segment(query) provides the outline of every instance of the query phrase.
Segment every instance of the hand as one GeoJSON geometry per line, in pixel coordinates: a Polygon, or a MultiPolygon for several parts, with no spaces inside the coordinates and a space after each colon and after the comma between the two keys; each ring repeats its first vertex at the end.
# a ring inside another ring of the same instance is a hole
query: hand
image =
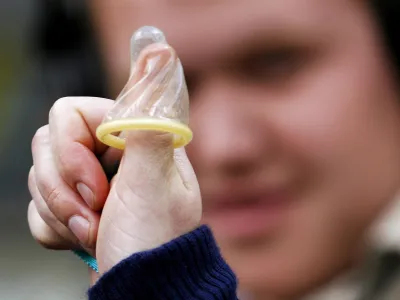
{"type": "Polygon", "coordinates": [[[174,150],[172,146],[172,137],[168,134],[149,132],[132,132],[128,135],[126,148],[123,157],[121,151],[109,148],[99,142],[95,136],[95,131],[105,114],[114,105],[112,100],[93,98],[64,98],[57,101],[50,112],[49,124],[39,129],[32,140],[33,166],[29,174],[29,189],[33,199],[30,203],[28,211],[28,220],[32,234],[36,240],[46,248],[57,249],[84,249],[96,257],[98,261],[100,273],[104,273],[124,258],[136,252],[156,247],[195,228],[199,224],[201,216],[201,199],[197,179],[183,148],[174,150]],[[109,185],[106,174],[122,159],[117,173],[109,185]]]}

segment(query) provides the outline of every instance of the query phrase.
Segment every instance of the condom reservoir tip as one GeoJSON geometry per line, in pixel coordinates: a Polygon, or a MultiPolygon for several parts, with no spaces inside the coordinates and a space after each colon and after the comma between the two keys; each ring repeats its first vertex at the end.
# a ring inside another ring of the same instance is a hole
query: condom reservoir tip
{"type": "Polygon", "coordinates": [[[129,77],[125,86],[117,98],[114,105],[107,113],[97,131],[98,138],[104,143],[116,148],[123,149],[125,144],[125,136],[129,130],[154,130],[172,133],[174,137],[174,147],[181,147],[189,143],[192,138],[192,133],[188,126],[189,120],[189,97],[182,65],[174,49],[169,45],[163,32],[157,28],[150,26],[143,26],[132,34],[130,54],[131,65],[129,77]]]}

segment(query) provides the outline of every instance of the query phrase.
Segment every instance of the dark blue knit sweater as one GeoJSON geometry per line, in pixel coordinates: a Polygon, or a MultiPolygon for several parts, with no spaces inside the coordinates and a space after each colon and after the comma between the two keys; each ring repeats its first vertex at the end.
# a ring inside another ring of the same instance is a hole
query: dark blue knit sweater
{"type": "Polygon", "coordinates": [[[89,299],[94,300],[163,299],[180,300],[200,299],[205,300],[224,299],[228,300],[237,299],[236,293],[237,283],[235,275],[222,257],[211,230],[206,226],[202,226],[197,229],[155,249],[135,254],[124,260],[103,275],[93,287],[88,291],[89,299]]]}

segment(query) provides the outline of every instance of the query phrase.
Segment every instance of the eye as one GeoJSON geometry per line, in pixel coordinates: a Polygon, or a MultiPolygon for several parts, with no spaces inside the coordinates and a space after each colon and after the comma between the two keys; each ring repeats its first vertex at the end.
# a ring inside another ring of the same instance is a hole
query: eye
{"type": "Polygon", "coordinates": [[[247,79],[255,82],[272,83],[278,83],[286,81],[292,78],[305,64],[307,60],[307,56],[304,51],[297,49],[279,49],[281,50],[259,52],[252,55],[242,64],[243,75],[247,77],[247,79]]]}

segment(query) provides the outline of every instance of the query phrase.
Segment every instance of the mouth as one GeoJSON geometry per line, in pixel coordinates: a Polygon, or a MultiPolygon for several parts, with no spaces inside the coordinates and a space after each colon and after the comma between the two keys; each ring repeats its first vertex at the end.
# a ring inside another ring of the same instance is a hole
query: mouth
{"type": "Polygon", "coordinates": [[[243,196],[234,195],[219,197],[204,197],[204,221],[211,226],[214,231],[224,238],[250,238],[264,236],[269,236],[278,230],[285,221],[288,216],[291,204],[291,198],[286,191],[280,189],[273,192],[243,195],[243,196]]]}

